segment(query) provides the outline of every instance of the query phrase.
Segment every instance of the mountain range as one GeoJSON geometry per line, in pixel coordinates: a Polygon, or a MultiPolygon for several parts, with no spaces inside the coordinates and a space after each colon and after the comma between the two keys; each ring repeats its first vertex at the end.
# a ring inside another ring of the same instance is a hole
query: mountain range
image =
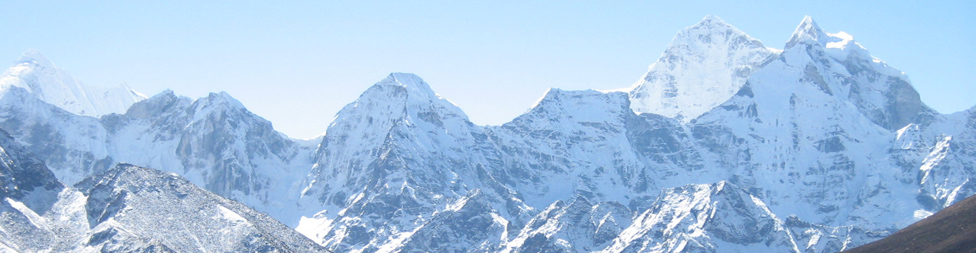
{"type": "Polygon", "coordinates": [[[126,86],[109,89],[94,88],[76,81],[37,52],[29,51],[0,77],[0,129],[6,130],[0,174],[4,197],[2,245],[16,251],[237,251],[308,251],[569,252],[592,251],[629,252],[746,251],[837,252],[875,241],[976,193],[976,108],[943,115],[924,105],[905,74],[874,57],[848,33],[826,33],[809,17],[804,18],[782,50],[769,47],[716,17],[710,16],[678,33],[656,63],[628,91],[564,90],[553,88],[524,114],[500,126],[473,125],[461,109],[435,92],[418,75],[391,73],[338,112],[322,137],[310,140],[290,139],[225,92],[191,100],[168,90],[148,98],[126,86]]]}

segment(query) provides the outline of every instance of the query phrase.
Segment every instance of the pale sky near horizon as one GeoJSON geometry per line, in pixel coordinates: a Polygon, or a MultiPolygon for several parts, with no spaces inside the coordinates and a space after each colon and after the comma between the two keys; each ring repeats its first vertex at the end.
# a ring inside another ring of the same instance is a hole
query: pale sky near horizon
{"type": "Polygon", "coordinates": [[[196,99],[210,92],[227,91],[253,112],[273,122],[276,129],[294,138],[309,138],[324,133],[334,114],[373,84],[395,71],[419,74],[439,94],[458,105],[475,124],[501,125],[524,112],[550,88],[607,90],[630,87],[662,53],[677,32],[700,21],[705,15],[715,15],[771,47],[781,49],[804,16],[809,14],[827,33],[848,32],[876,57],[907,73],[926,104],[945,114],[976,106],[976,1],[733,1],[562,1],[558,4],[537,1],[36,1],[0,1],[0,68],[7,69],[27,49],[34,48],[78,80],[97,87],[126,83],[149,97],[166,89],[196,99]]]}

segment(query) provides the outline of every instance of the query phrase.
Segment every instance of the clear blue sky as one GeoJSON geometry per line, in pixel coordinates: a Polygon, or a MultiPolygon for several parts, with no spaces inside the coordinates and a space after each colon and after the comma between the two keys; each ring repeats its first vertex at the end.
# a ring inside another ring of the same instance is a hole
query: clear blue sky
{"type": "Polygon", "coordinates": [[[461,107],[478,124],[503,124],[528,109],[550,86],[565,89],[613,89],[629,87],[656,61],[676,32],[701,20],[706,14],[716,15],[771,47],[782,48],[801,19],[810,14],[826,32],[847,31],[877,57],[908,74],[926,104],[946,114],[976,106],[976,1],[723,1],[562,1],[558,4],[540,1],[51,1],[0,1],[0,64],[6,69],[26,50],[34,47],[77,79],[92,85],[107,86],[125,83],[150,96],[168,88],[181,95],[197,98],[216,91],[227,91],[255,113],[272,121],[277,129],[293,137],[306,138],[323,133],[337,111],[390,72],[414,72],[426,80],[435,91],[461,107]]]}

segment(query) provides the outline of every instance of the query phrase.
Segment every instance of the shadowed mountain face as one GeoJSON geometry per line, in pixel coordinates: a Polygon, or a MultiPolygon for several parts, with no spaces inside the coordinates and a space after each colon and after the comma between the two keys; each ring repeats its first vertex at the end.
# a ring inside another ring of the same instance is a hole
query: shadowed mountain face
{"type": "Polygon", "coordinates": [[[269,216],[200,188],[178,175],[126,164],[121,164],[98,175],[87,178],[73,187],[65,187],[44,164],[18,144],[5,132],[0,129],[0,239],[0,251],[29,252],[211,252],[314,252],[323,250],[320,246],[269,216]]]}
{"type": "Polygon", "coordinates": [[[38,159],[25,152],[23,147],[17,144],[7,132],[0,130],[0,202],[0,246],[0,251],[10,250],[21,251],[39,251],[52,248],[57,235],[43,224],[37,222],[38,213],[46,213],[52,210],[59,200],[59,193],[65,189],[64,185],[55,178],[53,173],[38,159]]]}
{"type": "Polygon", "coordinates": [[[862,252],[971,252],[976,251],[976,197],[969,197],[940,211],[885,238],[845,252],[857,253],[862,252]]]}
{"type": "MultiPolygon", "coordinates": [[[[242,206],[265,212],[332,251],[394,252],[399,251],[572,252],[586,251],[641,252],[729,251],[836,252],[874,241],[976,193],[976,109],[943,116],[923,105],[906,75],[872,56],[847,33],[828,34],[807,16],[782,49],[769,48],[714,16],[680,32],[659,60],[629,92],[573,91],[551,89],[526,113],[501,126],[477,126],[458,107],[438,95],[418,75],[396,72],[372,86],[339,112],[321,139],[301,141],[289,139],[224,92],[193,100],[168,91],[133,104],[125,113],[90,117],[56,106],[23,84],[0,89],[0,127],[12,133],[6,142],[24,144],[20,150],[37,156],[62,182],[83,182],[71,188],[19,176],[0,180],[10,204],[6,217],[22,217],[23,231],[45,230],[44,215],[70,215],[63,231],[81,231],[67,236],[105,249],[129,251],[128,244],[185,251],[196,243],[165,244],[164,233],[175,233],[180,240],[196,240],[216,251],[237,251],[243,245],[282,245],[316,251],[271,220],[242,206]],[[26,200],[30,187],[74,193],[54,193],[42,206],[26,200]],[[144,229],[145,225],[168,219],[190,220],[202,227],[183,232],[173,224],[144,229]],[[44,214],[36,206],[58,211],[44,214]]],[[[75,249],[72,245],[35,245],[25,249],[75,249]]],[[[0,168],[0,173],[17,176],[20,170],[0,168]]],[[[10,75],[20,83],[26,75],[10,75]]]]}
{"type": "Polygon", "coordinates": [[[121,164],[95,177],[87,178],[75,186],[86,198],[82,209],[86,213],[89,237],[83,248],[98,248],[108,251],[128,251],[133,245],[146,248],[155,246],[179,252],[205,251],[222,252],[313,252],[322,250],[319,246],[293,230],[268,216],[236,202],[223,198],[194,185],[178,175],[126,164],[121,164]]]}

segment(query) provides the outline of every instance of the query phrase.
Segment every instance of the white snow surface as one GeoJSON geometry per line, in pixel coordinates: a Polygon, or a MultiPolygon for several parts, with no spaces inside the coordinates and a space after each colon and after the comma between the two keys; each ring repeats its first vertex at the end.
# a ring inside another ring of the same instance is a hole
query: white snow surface
{"type": "Polygon", "coordinates": [[[75,114],[95,117],[112,113],[122,114],[133,104],[145,99],[145,96],[131,89],[128,85],[124,84],[115,87],[107,88],[88,85],[75,80],[63,70],[59,68],[33,48],[24,53],[22,57],[17,61],[15,66],[11,67],[0,76],[0,90],[6,90],[13,86],[23,88],[35,95],[42,100],[75,114]]]}
{"type": "Polygon", "coordinates": [[[687,122],[699,116],[726,101],[744,85],[749,75],[775,56],[778,50],[766,47],[759,41],[714,16],[707,16],[701,22],[678,33],[658,61],[650,65],[648,72],[631,89],[631,106],[636,113],[652,113],[674,118],[687,122]]]}
{"type": "MultiPolygon", "coordinates": [[[[0,95],[0,126],[38,155],[62,181],[75,182],[104,171],[107,164],[126,162],[179,174],[194,184],[267,213],[332,251],[595,251],[622,252],[740,251],[835,252],[872,241],[975,193],[972,182],[976,177],[976,109],[943,116],[923,105],[905,74],[874,57],[848,33],[826,33],[806,16],[782,50],[770,48],[712,15],[679,33],[663,55],[629,92],[571,91],[552,89],[524,114],[502,126],[479,126],[471,123],[460,108],[435,93],[419,76],[395,72],[366,90],[359,98],[342,109],[317,143],[290,140],[224,92],[193,100],[166,92],[132,105],[124,115],[89,117],[49,104],[23,85],[8,86],[0,95]]],[[[234,209],[206,208],[205,215],[219,221],[211,225],[233,229],[248,227],[234,209]]],[[[31,221],[31,213],[17,210],[19,220],[31,221]]],[[[99,226],[116,227],[124,215],[99,226]]]]}

